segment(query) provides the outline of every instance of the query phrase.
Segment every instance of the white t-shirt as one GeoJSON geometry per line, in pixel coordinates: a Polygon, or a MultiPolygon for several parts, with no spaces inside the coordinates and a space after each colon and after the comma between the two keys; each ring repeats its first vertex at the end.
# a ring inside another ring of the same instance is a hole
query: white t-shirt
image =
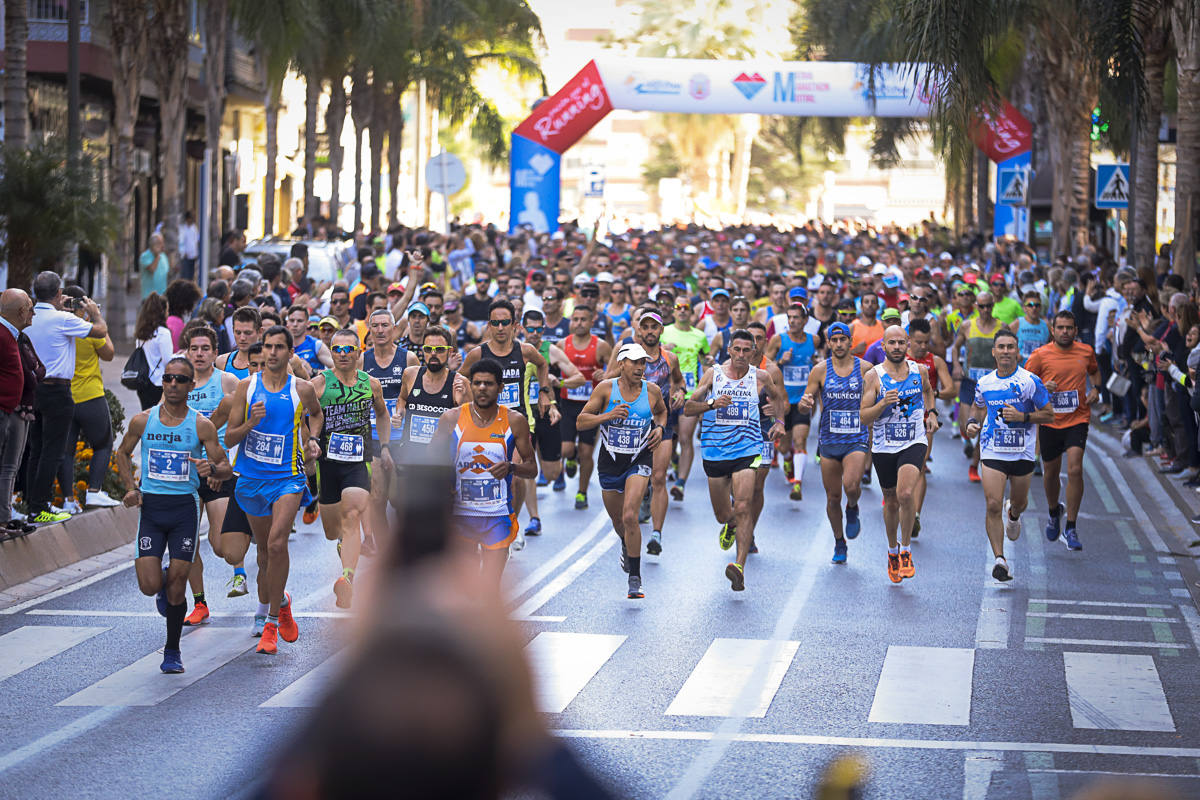
{"type": "Polygon", "coordinates": [[[166,364],[173,355],[173,348],[170,330],[164,326],[160,326],[155,332],[154,338],[144,342],[140,341],[150,368],[150,380],[156,386],[162,386],[162,377],[166,364]]]}
{"type": "MultiPolygon", "coordinates": [[[[45,378],[73,379],[75,370],[75,339],[88,336],[93,327],[92,323],[69,312],[57,309],[49,303],[41,302],[35,304],[33,321],[25,331],[45,369],[45,378]]],[[[168,330],[168,348],[170,345],[170,335],[168,330]]]]}

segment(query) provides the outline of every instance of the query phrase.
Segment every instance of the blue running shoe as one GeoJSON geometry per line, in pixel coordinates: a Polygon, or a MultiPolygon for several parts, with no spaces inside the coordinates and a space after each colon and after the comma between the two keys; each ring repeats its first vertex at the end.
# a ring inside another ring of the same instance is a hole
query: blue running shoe
{"type": "Polygon", "coordinates": [[[544,487],[549,485],[549,481],[543,473],[539,472],[539,475],[536,481],[536,487],[544,487]]]}
{"type": "Polygon", "coordinates": [[[1058,539],[1060,535],[1060,526],[1065,507],[1060,503],[1058,507],[1059,512],[1057,516],[1050,516],[1049,520],[1044,529],[1045,535],[1048,541],[1054,541],[1058,539]]]}
{"type": "Polygon", "coordinates": [[[525,535],[530,536],[540,535],[542,531],[542,526],[539,517],[531,517],[531,518],[525,530],[525,535]]]}
{"type": "Polygon", "coordinates": [[[855,539],[859,534],[861,530],[861,522],[857,506],[846,506],[846,513],[845,537],[848,539],[855,539]]]}
{"type": "Polygon", "coordinates": [[[561,472],[553,483],[552,487],[553,491],[564,491],[566,487],[566,482],[565,477],[561,472]]]}
{"type": "Polygon", "coordinates": [[[1066,527],[1063,532],[1062,538],[1067,548],[1073,551],[1081,551],[1083,547],[1077,536],[1076,528],[1072,527],[1066,527]]]}
{"type": "Polygon", "coordinates": [[[166,594],[168,570],[165,566],[162,570],[162,582],[161,587],[155,598],[158,613],[165,618],[167,615],[167,604],[166,594]]]}
{"type": "Polygon", "coordinates": [[[847,553],[848,549],[845,540],[841,539],[835,541],[835,547],[832,559],[832,563],[837,564],[845,564],[847,560],[847,553]]]}
{"type": "Polygon", "coordinates": [[[169,649],[165,648],[163,652],[163,660],[160,667],[161,671],[166,674],[180,674],[185,672],[181,657],[181,651],[177,649],[169,649]]]}

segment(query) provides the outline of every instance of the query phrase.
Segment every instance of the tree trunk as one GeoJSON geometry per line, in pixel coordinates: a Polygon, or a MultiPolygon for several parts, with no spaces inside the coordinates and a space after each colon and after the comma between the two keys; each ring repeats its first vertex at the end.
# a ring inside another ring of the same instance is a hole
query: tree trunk
{"type": "Polygon", "coordinates": [[[28,103],[26,65],[28,30],[28,7],[26,1],[10,0],[5,3],[4,19],[5,31],[5,74],[4,83],[5,129],[4,140],[6,144],[21,148],[27,147],[28,103]]]}
{"type": "Polygon", "coordinates": [[[315,194],[315,181],[317,154],[317,123],[320,97],[322,89],[321,79],[306,74],[304,170],[303,190],[304,194],[304,213],[307,221],[320,215],[319,201],[315,194]]]}
{"type": "Polygon", "coordinates": [[[993,231],[993,212],[989,195],[989,178],[990,162],[988,156],[982,151],[977,150],[974,154],[976,169],[976,215],[978,230],[985,238],[993,231]]]}
{"type": "Polygon", "coordinates": [[[976,167],[974,158],[969,153],[963,157],[963,180],[962,191],[960,200],[962,209],[962,227],[964,232],[969,233],[976,224],[976,217],[974,211],[975,175],[976,167]]]}
{"type": "Polygon", "coordinates": [[[372,105],[370,121],[368,127],[370,135],[370,178],[371,212],[369,220],[370,233],[381,231],[382,209],[382,171],[384,155],[384,142],[388,125],[387,98],[382,85],[377,82],[372,84],[372,105]]]}
{"type": "Polygon", "coordinates": [[[330,219],[340,229],[339,218],[340,202],[340,178],[343,165],[344,153],[341,141],[346,116],[347,100],[343,75],[331,79],[330,97],[325,119],[325,126],[329,139],[329,163],[331,174],[330,219]]]}
{"type": "Polygon", "coordinates": [[[354,225],[355,234],[363,226],[362,188],[363,184],[363,158],[364,136],[370,121],[373,96],[366,72],[363,68],[357,67],[352,74],[351,105],[351,116],[356,135],[355,164],[354,225]]]}
{"type": "MultiPolygon", "coordinates": [[[[209,240],[201,242],[201,266],[214,267],[222,229],[220,215],[222,196],[222,173],[223,161],[220,140],[220,132],[226,100],[226,61],[229,25],[229,0],[207,0],[205,15],[205,55],[204,66],[206,101],[206,148],[212,152],[209,174],[207,175],[209,208],[209,240]]],[[[198,281],[201,277],[202,271],[198,265],[196,275],[198,281]]]]}
{"type": "Polygon", "coordinates": [[[1091,140],[1090,135],[1090,118],[1080,116],[1074,130],[1070,179],[1070,194],[1071,255],[1076,255],[1083,251],[1089,243],[1090,173],[1091,140]]]}
{"type": "Polygon", "coordinates": [[[180,0],[154,0],[154,35],[150,37],[151,63],[160,100],[160,151],[162,155],[162,193],[159,207],[165,249],[173,277],[178,261],[178,229],[180,213],[186,118],[186,89],[189,41],[189,4],[180,0]]]}
{"type": "Polygon", "coordinates": [[[761,118],[757,115],[741,115],[736,122],[735,145],[731,178],[733,194],[733,210],[739,220],[743,219],[746,212],[751,151],[755,139],[761,126],[761,118]]]}
{"type": "Polygon", "coordinates": [[[1197,242],[1196,219],[1200,209],[1200,10],[1195,9],[1194,0],[1174,0],[1171,12],[1173,33],[1176,49],[1178,106],[1177,121],[1175,219],[1175,231],[1173,249],[1173,271],[1183,276],[1189,285],[1196,270],[1196,254],[1197,242]]]}
{"type": "Polygon", "coordinates": [[[364,222],[363,215],[362,190],[363,178],[363,151],[366,131],[365,127],[356,127],[355,171],[354,216],[354,233],[360,232],[364,222]]]}
{"type": "Polygon", "coordinates": [[[393,95],[389,96],[388,111],[388,136],[387,153],[389,202],[389,211],[388,215],[389,227],[393,227],[398,224],[398,206],[401,148],[404,125],[403,111],[400,100],[402,96],[402,91],[394,91],[393,95]]]}
{"type": "Polygon", "coordinates": [[[266,152],[266,172],[264,180],[264,237],[275,236],[275,190],[277,179],[277,165],[278,151],[277,132],[280,101],[280,85],[269,86],[265,102],[266,152]]]}

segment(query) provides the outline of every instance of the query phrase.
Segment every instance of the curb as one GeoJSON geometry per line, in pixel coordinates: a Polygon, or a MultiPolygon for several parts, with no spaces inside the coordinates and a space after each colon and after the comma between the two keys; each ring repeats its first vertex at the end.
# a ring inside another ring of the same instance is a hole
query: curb
{"type": "Polygon", "coordinates": [[[56,582],[46,576],[130,543],[136,538],[138,523],[138,509],[119,506],[88,511],[62,523],[43,526],[29,535],[17,539],[0,542],[0,592],[25,583],[44,584],[48,591],[56,582]]]}

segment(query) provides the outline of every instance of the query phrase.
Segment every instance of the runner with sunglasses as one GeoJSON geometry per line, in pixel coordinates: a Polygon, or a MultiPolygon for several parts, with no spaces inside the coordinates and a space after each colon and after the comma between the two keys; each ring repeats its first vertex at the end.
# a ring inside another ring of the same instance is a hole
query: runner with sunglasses
{"type": "MultiPolygon", "coordinates": [[[[685,297],[681,297],[673,303],[674,322],[665,326],[661,338],[662,345],[676,356],[685,384],[685,399],[691,396],[697,385],[701,371],[711,363],[709,338],[703,332],[691,324],[693,310],[685,297]]],[[[675,482],[670,490],[671,498],[682,503],[686,483],[694,460],[695,434],[699,419],[697,415],[684,414],[679,419],[678,435],[679,445],[678,463],[675,482]]]]}
{"type": "Polygon", "coordinates": [[[1020,364],[1023,368],[1034,351],[1051,341],[1050,328],[1042,314],[1043,303],[1041,295],[1035,290],[1030,290],[1024,294],[1022,303],[1023,315],[1007,327],[1018,336],[1020,364]]]}

